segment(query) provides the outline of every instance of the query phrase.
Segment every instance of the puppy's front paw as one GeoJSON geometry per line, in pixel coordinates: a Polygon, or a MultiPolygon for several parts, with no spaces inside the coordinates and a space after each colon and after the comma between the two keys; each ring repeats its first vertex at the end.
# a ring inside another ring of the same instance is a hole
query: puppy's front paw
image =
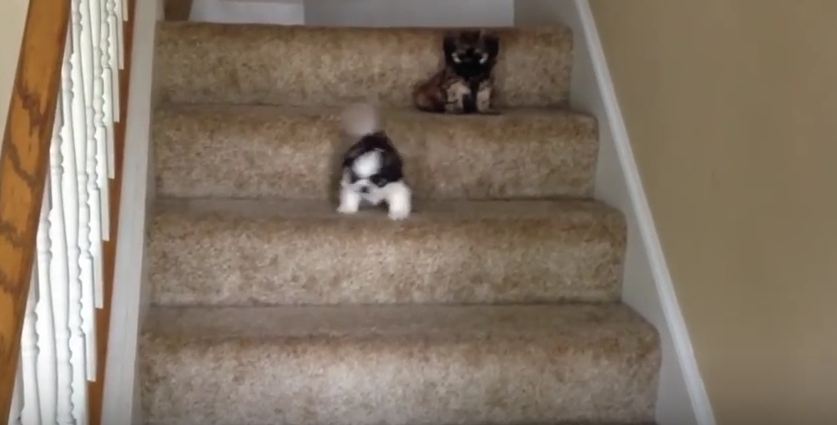
{"type": "Polygon", "coordinates": [[[358,212],[361,201],[360,195],[345,187],[341,191],[340,195],[339,206],[336,211],[341,214],[353,214],[358,212]]]}
{"type": "Polygon", "coordinates": [[[390,220],[401,220],[405,219],[410,215],[411,209],[411,192],[409,187],[403,182],[397,182],[387,186],[387,201],[390,220]]]}
{"type": "Polygon", "coordinates": [[[388,215],[391,220],[399,221],[408,218],[410,214],[410,210],[406,208],[390,208],[388,215]]]}
{"type": "Polygon", "coordinates": [[[341,214],[353,214],[358,212],[358,205],[342,204],[337,208],[337,212],[341,214]]]}

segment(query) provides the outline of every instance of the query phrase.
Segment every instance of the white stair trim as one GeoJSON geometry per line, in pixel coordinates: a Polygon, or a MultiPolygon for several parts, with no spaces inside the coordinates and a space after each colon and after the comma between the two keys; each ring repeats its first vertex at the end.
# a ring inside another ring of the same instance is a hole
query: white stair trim
{"type": "Polygon", "coordinates": [[[111,425],[134,424],[142,423],[138,383],[138,337],[145,310],[148,306],[148,285],[144,285],[144,253],[148,205],[153,196],[153,184],[149,181],[151,177],[150,162],[151,136],[150,131],[153,103],[152,76],[156,22],[162,19],[162,0],[151,1],[136,1],[134,21],[134,33],[126,128],[117,249],[105,378],[102,423],[111,425]]]}

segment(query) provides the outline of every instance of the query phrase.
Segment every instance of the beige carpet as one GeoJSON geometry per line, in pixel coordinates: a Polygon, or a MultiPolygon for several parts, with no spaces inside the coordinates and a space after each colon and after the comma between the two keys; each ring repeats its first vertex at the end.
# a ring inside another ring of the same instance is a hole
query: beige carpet
{"type": "MultiPolygon", "coordinates": [[[[404,107],[384,110],[385,127],[406,160],[405,170],[417,195],[422,198],[477,199],[500,199],[590,195],[598,150],[595,120],[589,116],[552,109],[513,109],[499,116],[455,116],[421,113],[404,107]]],[[[161,108],[155,119],[155,153],[159,195],[180,197],[272,197],[326,199],[335,193],[337,161],[345,150],[337,121],[340,109],[282,106],[178,105],[161,108]]]]}
{"type": "MultiPolygon", "coordinates": [[[[161,24],[158,36],[156,81],[164,98],[173,102],[260,103],[305,106],[341,105],[347,101],[373,97],[393,106],[410,106],[413,85],[433,73],[441,62],[441,44],[444,31],[423,29],[370,29],[293,27],[203,24],[170,22],[161,24]]],[[[572,38],[568,29],[556,28],[502,31],[502,59],[497,63],[498,106],[559,106],[567,103],[572,55],[572,38]]]]}
{"type": "Polygon", "coordinates": [[[501,30],[502,51],[497,70],[499,116],[448,116],[419,113],[410,108],[409,94],[414,83],[430,75],[439,63],[440,29],[343,29],[164,23],[159,30],[156,82],[164,102],[156,113],[153,133],[157,195],[148,246],[152,306],[141,343],[142,406],[148,424],[497,425],[548,424],[628,425],[653,421],[660,353],[656,330],[619,301],[627,233],[622,213],[591,199],[598,152],[596,119],[566,110],[573,41],[567,29],[501,30]],[[351,217],[334,214],[336,163],[343,146],[336,120],[341,104],[371,96],[382,102],[386,127],[405,159],[405,171],[417,197],[415,214],[405,222],[390,222],[383,211],[373,209],[351,217]]]}

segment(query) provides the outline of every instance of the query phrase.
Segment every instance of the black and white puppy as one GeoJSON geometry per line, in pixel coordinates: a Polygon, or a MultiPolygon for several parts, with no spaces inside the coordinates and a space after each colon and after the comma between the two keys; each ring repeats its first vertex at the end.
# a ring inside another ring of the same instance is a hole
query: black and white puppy
{"type": "Polygon", "coordinates": [[[352,214],[358,211],[363,201],[373,205],[387,203],[390,219],[401,220],[407,218],[411,211],[411,191],[404,179],[402,159],[389,138],[380,127],[378,114],[375,108],[367,104],[359,104],[348,107],[342,116],[344,132],[355,142],[343,156],[340,192],[340,204],[337,211],[344,214],[352,214]]]}

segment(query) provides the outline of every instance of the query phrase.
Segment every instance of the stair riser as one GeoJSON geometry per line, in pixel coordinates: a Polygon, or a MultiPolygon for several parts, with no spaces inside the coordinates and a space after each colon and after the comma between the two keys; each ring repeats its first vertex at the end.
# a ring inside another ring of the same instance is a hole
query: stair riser
{"type": "MultiPolygon", "coordinates": [[[[594,119],[581,116],[567,117],[561,115],[540,113],[487,118],[475,117],[451,117],[423,114],[391,114],[384,127],[405,159],[405,172],[417,198],[441,198],[488,199],[569,196],[585,196],[591,193],[598,147],[594,119]]],[[[204,112],[174,110],[158,114],[155,127],[155,155],[158,190],[161,195],[177,197],[273,197],[300,199],[332,199],[336,196],[341,156],[346,149],[346,141],[342,141],[336,117],[332,114],[293,113],[277,116],[260,113],[228,115],[221,111],[204,112]]]]}
{"type": "Polygon", "coordinates": [[[624,250],[624,224],[619,214],[608,214],[596,220],[574,223],[563,223],[557,219],[503,220],[409,220],[403,223],[393,223],[382,219],[232,220],[161,215],[156,219],[150,245],[151,277],[154,288],[154,301],[161,305],[337,304],[342,303],[470,303],[580,301],[613,301],[619,298],[621,269],[624,250]]]}
{"type": "Polygon", "coordinates": [[[654,340],[628,350],[632,354],[621,354],[617,345],[570,351],[559,342],[518,340],[494,341],[478,347],[455,340],[428,342],[345,341],[325,339],[319,342],[308,341],[199,343],[174,348],[169,341],[146,342],[143,360],[143,401],[148,420],[161,424],[354,424],[486,424],[555,423],[565,421],[618,421],[624,423],[647,421],[653,418],[653,403],[656,393],[656,373],[660,361],[654,340]]]}
{"type": "MultiPolygon", "coordinates": [[[[411,93],[414,86],[432,75],[440,66],[443,31],[424,29],[369,29],[251,26],[166,23],[161,25],[158,34],[156,79],[164,99],[173,102],[258,103],[294,105],[335,105],[372,97],[386,104],[405,106],[412,104],[411,93]]],[[[498,106],[561,106],[566,104],[572,57],[572,35],[567,29],[545,29],[541,30],[500,30],[501,51],[496,70],[496,99],[498,106]]]]}

